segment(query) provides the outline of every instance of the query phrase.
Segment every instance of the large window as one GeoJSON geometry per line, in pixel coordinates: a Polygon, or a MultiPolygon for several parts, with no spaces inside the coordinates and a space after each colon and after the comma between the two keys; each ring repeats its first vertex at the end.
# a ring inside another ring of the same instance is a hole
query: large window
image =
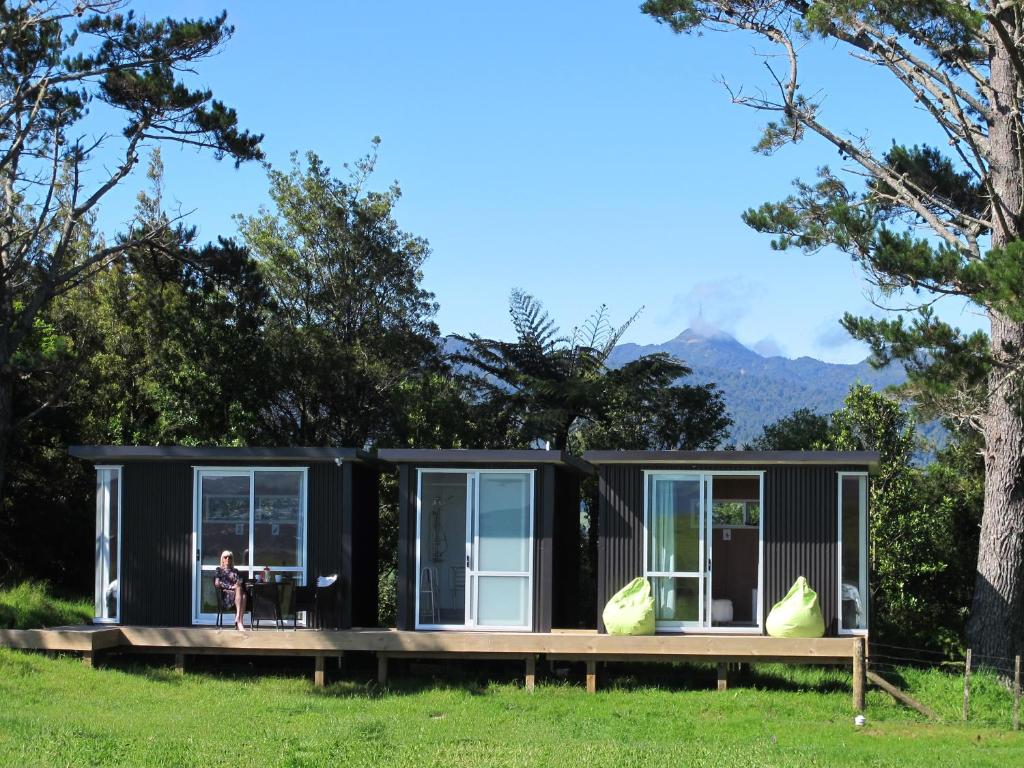
{"type": "Polygon", "coordinates": [[[839,628],[841,632],[862,632],[868,629],[868,585],[867,530],[868,480],[865,473],[839,473],[839,551],[840,621],[839,628]]]}
{"type": "Polygon", "coordinates": [[[97,467],[96,543],[95,548],[95,621],[100,622],[117,622],[119,618],[119,588],[121,481],[121,467],[97,467]]]}
{"type": "Polygon", "coordinates": [[[213,579],[223,551],[233,552],[235,566],[244,576],[251,577],[268,566],[274,574],[305,583],[306,519],[306,471],[294,468],[216,469],[196,469],[196,596],[196,620],[208,618],[217,611],[213,579]]]}

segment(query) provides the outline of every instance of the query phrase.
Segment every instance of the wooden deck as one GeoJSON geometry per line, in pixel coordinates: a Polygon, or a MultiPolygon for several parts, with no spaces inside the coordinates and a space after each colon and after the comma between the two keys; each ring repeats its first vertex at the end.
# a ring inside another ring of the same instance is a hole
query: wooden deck
{"type": "Polygon", "coordinates": [[[537,658],[586,662],[588,690],[595,691],[597,662],[667,662],[692,661],[718,664],[720,689],[726,686],[728,664],[776,662],[792,664],[823,664],[852,666],[853,674],[854,707],[863,710],[864,670],[864,637],[836,637],[807,639],[775,638],[759,635],[668,634],[636,637],[608,636],[592,631],[557,630],[549,633],[478,632],[456,631],[413,632],[384,629],[321,630],[264,629],[244,632],[206,627],[153,627],[101,625],[34,630],[0,630],[0,646],[33,650],[78,652],[90,663],[98,652],[109,650],[172,654],[181,669],[187,656],[203,654],[310,656],[315,658],[315,682],[324,684],[324,660],[355,650],[377,654],[380,682],[386,682],[389,658],[464,658],[515,659],[524,661],[526,687],[532,688],[537,658]]]}

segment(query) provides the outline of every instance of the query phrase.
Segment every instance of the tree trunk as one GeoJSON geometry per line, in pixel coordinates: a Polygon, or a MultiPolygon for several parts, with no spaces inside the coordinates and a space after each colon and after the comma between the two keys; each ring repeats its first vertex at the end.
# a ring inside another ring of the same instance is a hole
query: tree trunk
{"type": "Polygon", "coordinates": [[[8,457],[13,431],[13,378],[10,370],[10,363],[5,359],[0,358],[0,519],[7,523],[7,513],[5,501],[6,463],[8,457]]]}
{"type": "MultiPolygon", "coordinates": [[[[994,364],[989,379],[988,405],[984,420],[985,454],[985,496],[979,543],[975,593],[968,628],[969,645],[982,665],[999,667],[1019,649],[1024,636],[1024,484],[1024,419],[1021,412],[1020,375],[1007,379],[1008,370],[1024,356],[1024,324],[1014,322],[998,312],[990,311],[990,347],[994,364]]],[[[994,249],[1021,238],[1022,185],[1024,181],[1020,158],[1019,119],[1014,101],[1018,85],[1010,54],[993,32],[990,81],[993,95],[992,114],[988,124],[991,154],[990,170],[994,196],[994,219],[997,223],[991,238],[994,249]]],[[[1000,15],[1011,39],[1016,39],[1015,11],[1011,9],[1000,15]]]]}
{"type": "MultiPolygon", "coordinates": [[[[1015,382],[991,393],[985,424],[985,497],[979,542],[976,584],[968,632],[969,644],[981,666],[1003,667],[1022,646],[1024,639],[1024,510],[1024,424],[1020,411],[1020,386],[1015,382]]],[[[993,313],[991,333],[993,352],[1006,358],[1005,349],[1013,344],[1018,349],[1024,348],[1024,326],[993,313]]]]}

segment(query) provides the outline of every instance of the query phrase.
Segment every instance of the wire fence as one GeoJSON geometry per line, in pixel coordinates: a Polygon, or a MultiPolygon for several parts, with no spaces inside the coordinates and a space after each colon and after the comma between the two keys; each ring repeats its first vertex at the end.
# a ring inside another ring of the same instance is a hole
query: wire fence
{"type": "Polygon", "coordinates": [[[966,722],[970,717],[971,676],[973,672],[981,668],[994,672],[1004,680],[1012,680],[1013,707],[1012,727],[1015,731],[1020,729],[1021,673],[1021,656],[1010,657],[990,654],[978,654],[969,649],[963,657],[957,658],[943,652],[929,649],[882,643],[871,641],[868,646],[866,659],[868,670],[901,677],[908,667],[919,669],[937,669],[948,673],[955,671],[963,676],[962,720],[966,722]]]}

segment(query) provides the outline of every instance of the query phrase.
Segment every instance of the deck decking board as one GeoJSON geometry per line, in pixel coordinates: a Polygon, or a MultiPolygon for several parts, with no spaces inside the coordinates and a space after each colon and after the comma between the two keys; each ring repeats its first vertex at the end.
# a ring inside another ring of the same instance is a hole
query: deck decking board
{"type": "Polygon", "coordinates": [[[349,650],[409,655],[416,654],[518,656],[542,654],[554,658],[592,658],[596,660],[661,660],[684,657],[705,657],[709,660],[807,660],[813,663],[852,663],[857,648],[853,638],[775,638],[757,635],[725,635],[667,634],[633,637],[614,636],[584,632],[521,633],[507,632],[416,632],[381,629],[320,630],[265,629],[245,632],[211,627],[149,627],[125,626],[95,628],[58,628],[46,630],[0,630],[0,645],[25,649],[91,652],[117,647],[127,650],[153,651],[165,649],[169,653],[217,653],[337,655],[349,650]]]}
{"type": "Polygon", "coordinates": [[[597,662],[668,662],[695,661],[722,665],[736,663],[832,664],[852,667],[854,709],[864,710],[864,637],[776,638],[759,635],[715,634],[668,634],[634,637],[611,636],[591,631],[572,630],[537,633],[445,631],[403,631],[392,629],[349,629],[345,630],[275,629],[241,632],[233,629],[199,627],[89,626],[33,630],[0,630],[0,645],[19,649],[77,652],[92,662],[100,651],[117,649],[125,652],[174,655],[176,668],[182,669],[187,655],[314,656],[314,678],[318,685],[325,681],[325,656],[339,656],[350,650],[378,654],[378,678],[386,684],[389,658],[507,659],[525,662],[525,686],[532,689],[536,659],[585,662],[587,691],[597,690],[597,662]]]}

